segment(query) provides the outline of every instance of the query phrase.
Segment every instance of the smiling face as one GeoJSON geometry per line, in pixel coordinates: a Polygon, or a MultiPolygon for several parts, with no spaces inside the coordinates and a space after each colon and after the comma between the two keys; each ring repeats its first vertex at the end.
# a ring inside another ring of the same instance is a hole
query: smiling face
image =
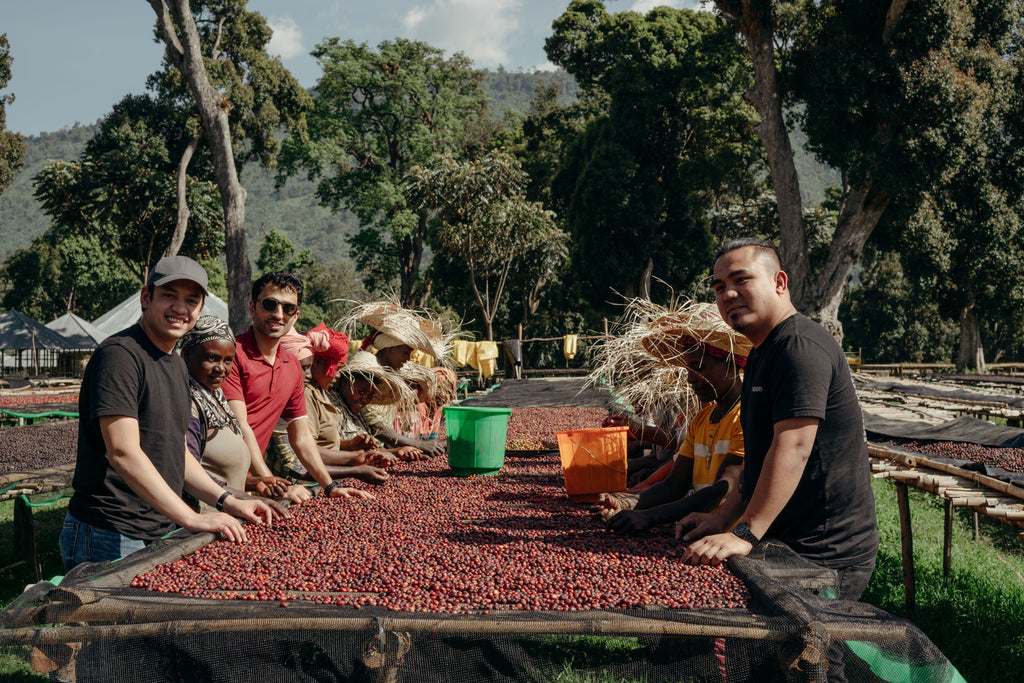
{"type": "Polygon", "coordinates": [[[278,340],[290,331],[299,314],[297,292],[289,288],[283,289],[269,283],[263,288],[255,302],[250,302],[250,314],[252,318],[254,332],[258,335],[271,340],[278,340]],[[285,312],[285,307],[293,310],[290,315],[285,312]]]}
{"type": "Polygon", "coordinates": [[[204,305],[204,296],[202,288],[194,281],[181,279],[173,281],[164,285],[154,286],[151,294],[148,287],[142,289],[140,296],[143,313],[140,320],[140,324],[147,335],[159,349],[171,353],[177,341],[194,327],[204,305]]]}
{"type": "Polygon", "coordinates": [[[358,414],[373,398],[375,394],[374,388],[370,381],[365,378],[357,376],[353,378],[343,376],[338,382],[338,389],[342,398],[354,414],[358,414]]]}
{"type": "Polygon", "coordinates": [[[753,246],[745,246],[725,253],[715,263],[712,278],[712,283],[719,311],[729,326],[748,337],[757,347],[777,324],[794,312],[790,299],[788,287],[788,278],[771,256],[753,246]]]}
{"type": "Polygon", "coordinates": [[[223,383],[230,373],[235,355],[236,348],[235,344],[222,340],[215,339],[191,347],[184,351],[182,355],[191,376],[209,390],[216,391],[223,383]]]}

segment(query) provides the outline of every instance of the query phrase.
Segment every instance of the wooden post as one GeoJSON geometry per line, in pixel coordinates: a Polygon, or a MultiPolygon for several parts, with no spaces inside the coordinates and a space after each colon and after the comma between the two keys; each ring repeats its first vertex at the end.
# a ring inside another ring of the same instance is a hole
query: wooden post
{"type": "Polygon", "coordinates": [[[953,504],[951,499],[945,498],[944,503],[945,507],[944,524],[943,564],[943,576],[948,579],[951,569],[951,549],[952,533],[953,511],[953,504]]]}
{"type": "Polygon", "coordinates": [[[908,484],[897,482],[896,487],[900,519],[902,555],[903,572],[905,592],[905,616],[912,621],[916,619],[916,590],[913,560],[913,550],[912,531],[910,515],[908,484]]]}
{"type": "Polygon", "coordinates": [[[973,513],[973,540],[977,541],[979,537],[979,514],[976,510],[973,513]]]}
{"type": "Polygon", "coordinates": [[[32,511],[25,501],[22,495],[17,495],[14,500],[14,516],[13,520],[14,542],[16,548],[21,550],[26,563],[31,569],[37,582],[42,581],[42,573],[38,553],[32,511]]]}

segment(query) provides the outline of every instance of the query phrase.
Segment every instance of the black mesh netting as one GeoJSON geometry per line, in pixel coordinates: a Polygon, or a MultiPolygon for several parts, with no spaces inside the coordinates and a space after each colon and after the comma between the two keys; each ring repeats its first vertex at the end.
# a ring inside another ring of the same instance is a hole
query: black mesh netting
{"type": "Polygon", "coordinates": [[[133,576],[195,551],[212,538],[205,534],[166,540],[119,562],[77,567],[56,588],[47,582],[35,585],[2,613],[1,643],[62,680],[260,680],[501,681],[604,680],[643,681],[769,681],[780,680],[923,681],[954,680],[956,670],[914,625],[865,604],[818,597],[835,581],[831,571],[806,563],[782,545],[762,542],[755,555],[730,561],[731,571],[744,581],[752,596],[746,608],[683,610],[594,610],[583,612],[504,612],[456,615],[393,612],[378,608],[358,609],[293,602],[286,609],[275,603],[197,599],[130,588],[133,576]]]}
{"type": "MultiPolygon", "coordinates": [[[[24,657],[35,669],[61,680],[344,681],[825,681],[955,681],[956,674],[945,658],[914,625],[865,604],[822,598],[836,582],[834,572],[809,564],[778,543],[762,542],[751,557],[729,560],[730,571],[743,582],[750,596],[744,607],[685,609],[589,609],[581,611],[473,610],[459,614],[386,610],[382,607],[325,605],[306,600],[221,600],[150,591],[130,586],[136,576],[207,549],[213,535],[179,533],[117,562],[77,567],[56,586],[45,582],[32,587],[0,614],[0,647],[24,657]]],[[[580,513],[558,507],[555,493],[538,490],[530,500],[507,500],[508,524],[493,510],[487,520],[471,519],[496,544],[511,542],[520,529],[514,518],[536,517],[552,531],[563,516],[580,513]]],[[[507,383],[490,395],[500,405],[606,405],[611,394],[599,389],[592,404],[575,382],[507,383]]],[[[686,585],[672,585],[637,563],[636,579],[672,593],[696,589],[686,585]]],[[[579,549],[576,541],[551,544],[559,553],[579,549]]],[[[558,481],[533,474],[532,482],[558,488],[558,481]]],[[[394,542],[379,553],[405,551],[394,542]]],[[[531,464],[526,457],[510,459],[524,467],[531,464]]],[[[575,528],[580,539],[592,532],[575,528]]],[[[593,567],[578,566],[577,575],[593,567]]]]}

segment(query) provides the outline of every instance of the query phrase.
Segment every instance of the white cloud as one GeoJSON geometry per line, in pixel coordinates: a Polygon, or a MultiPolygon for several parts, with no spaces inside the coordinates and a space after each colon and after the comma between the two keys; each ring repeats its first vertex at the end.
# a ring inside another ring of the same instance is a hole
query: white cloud
{"type": "Polygon", "coordinates": [[[434,0],[429,4],[415,7],[407,11],[402,21],[404,32],[408,37],[424,41],[451,53],[458,51],[464,52],[480,67],[492,67],[509,62],[510,37],[520,28],[515,12],[520,6],[520,0],[434,0]]]}
{"type": "Polygon", "coordinates": [[[267,49],[268,54],[280,56],[284,60],[301,55],[306,51],[302,44],[302,33],[301,29],[295,20],[289,17],[277,17],[266,19],[273,32],[273,34],[267,49]]]}
{"type": "Polygon", "coordinates": [[[676,8],[701,9],[702,0],[634,0],[630,10],[643,14],[647,14],[651,10],[659,6],[666,6],[676,8]]]}
{"type": "Polygon", "coordinates": [[[530,69],[531,72],[552,72],[556,71],[561,68],[548,60],[544,62],[533,66],[530,69]]]}

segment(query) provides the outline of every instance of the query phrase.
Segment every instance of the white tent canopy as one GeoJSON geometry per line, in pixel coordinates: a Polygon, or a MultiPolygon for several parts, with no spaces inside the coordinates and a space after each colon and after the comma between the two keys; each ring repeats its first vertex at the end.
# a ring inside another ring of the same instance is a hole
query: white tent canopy
{"type": "Polygon", "coordinates": [[[46,324],[46,327],[59,333],[71,341],[76,349],[85,350],[94,348],[109,335],[73,313],[70,312],[46,324]]]}
{"type": "MultiPolygon", "coordinates": [[[[106,313],[92,322],[94,326],[107,335],[111,335],[128,327],[138,321],[142,313],[140,295],[137,291],[106,313]]],[[[212,293],[206,299],[203,314],[213,315],[227,322],[229,318],[228,306],[226,302],[212,293]]]]}

